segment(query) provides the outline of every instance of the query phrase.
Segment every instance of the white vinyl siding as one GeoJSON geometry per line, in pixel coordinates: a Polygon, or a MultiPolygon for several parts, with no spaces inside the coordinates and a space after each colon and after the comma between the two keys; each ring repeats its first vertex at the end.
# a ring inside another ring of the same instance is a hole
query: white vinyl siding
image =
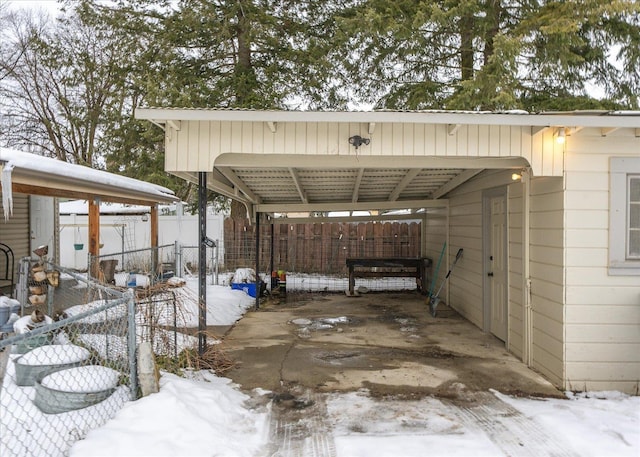
{"type": "MultiPolygon", "coordinates": [[[[426,218],[424,231],[425,235],[424,242],[424,248],[425,256],[432,259],[431,277],[431,281],[434,281],[433,286],[433,293],[435,294],[446,274],[447,269],[446,264],[446,258],[444,255],[435,278],[436,270],[442,250],[444,244],[447,240],[447,208],[438,208],[429,211],[426,218]]],[[[432,287],[431,283],[427,285],[429,291],[432,287]]],[[[446,288],[443,288],[443,293],[446,293],[446,288]]]]}
{"type": "Polygon", "coordinates": [[[610,275],[610,251],[620,239],[611,231],[610,216],[610,164],[613,156],[637,160],[640,150],[640,139],[630,135],[623,135],[607,137],[585,136],[579,134],[567,140],[566,163],[566,190],[565,199],[566,221],[566,295],[565,299],[566,339],[565,357],[566,363],[565,387],[569,389],[589,390],[615,389],[636,394],[640,378],[640,282],[637,275],[610,275]]]}
{"type": "MultiPolygon", "coordinates": [[[[452,263],[459,248],[464,248],[463,257],[457,264],[449,280],[451,306],[462,315],[480,328],[484,328],[483,291],[483,239],[482,200],[483,190],[507,185],[511,183],[512,170],[491,170],[482,173],[448,195],[450,216],[449,221],[450,228],[449,245],[449,262],[452,263]]],[[[510,270],[511,268],[511,253],[508,253],[510,270]]],[[[507,307],[510,311],[511,304],[507,307]]]]}
{"type": "MultiPolygon", "coordinates": [[[[4,217],[0,218],[0,241],[10,247],[13,252],[15,261],[14,270],[14,282],[17,282],[17,276],[19,259],[30,256],[30,239],[29,235],[30,231],[29,222],[29,200],[28,195],[13,193],[13,215],[5,222],[4,217]]],[[[4,277],[5,273],[4,269],[5,265],[5,260],[3,256],[0,259],[0,276],[4,277]]],[[[0,214],[3,214],[2,200],[0,197],[0,214]]]]}
{"type": "Polygon", "coordinates": [[[522,256],[523,252],[523,219],[522,184],[518,182],[510,185],[508,189],[508,237],[509,243],[508,247],[509,265],[508,279],[509,295],[509,317],[508,334],[509,351],[519,358],[523,358],[524,334],[524,327],[523,278],[522,256]]]}
{"type": "Polygon", "coordinates": [[[563,222],[564,218],[563,197],[563,178],[542,178],[532,178],[530,192],[530,253],[531,304],[532,312],[532,346],[531,351],[532,367],[543,374],[556,385],[562,385],[563,378],[564,340],[564,306],[564,263],[563,222]]]}
{"type": "Polygon", "coordinates": [[[283,154],[301,156],[354,156],[354,150],[348,141],[349,136],[358,135],[371,140],[369,145],[360,147],[356,154],[360,157],[395,156],[417,157],[422,156],[461,157],[524,158],[522,165],[530,163],[536,175],[549,175],[560,176],[563,170],[562,155],[554,141],[552,128],[533,135],[529,126],[460,125],[454,134],[449,134],[447,124],[380,123],[371,134],[367,123],[309,122],[285,122],[277,124],[275,134],[265,122],[237,121],[182,121],[179,131],[167,124],[165,136],[166,141],[165,164],[166,171],[208,171],[212,169],[218,157],[227,153],[258,154],[283,154]]]}

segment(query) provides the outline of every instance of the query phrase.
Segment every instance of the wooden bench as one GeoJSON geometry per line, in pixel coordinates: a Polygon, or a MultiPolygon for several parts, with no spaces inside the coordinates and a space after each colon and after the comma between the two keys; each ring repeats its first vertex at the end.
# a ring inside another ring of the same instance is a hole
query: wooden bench
{"type": "Polygon", "coordinates": [[[386,277],[415,277],[418,291],[426,292],[428,288],[429,275],[432,262],[431,258],[421,257],[401,257],[397,258],[349,258],[345,260],[349,271],[349,295],[355,295],[355,278],[386,277]]]}

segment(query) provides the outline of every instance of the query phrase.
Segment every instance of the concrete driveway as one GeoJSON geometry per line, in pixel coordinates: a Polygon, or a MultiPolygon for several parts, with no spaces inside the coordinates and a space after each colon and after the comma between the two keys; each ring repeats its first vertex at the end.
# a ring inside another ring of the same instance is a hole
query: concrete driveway
{"type": "Polygon", "coordinates": [[[251,311],[224,335],[224,349],[238,366],[224,374],[245,389],[263,388],[286,396],[295,389],[306,389],[317,393],[354,391],[367,388],[371,396],[413,399],[430,395],[453,400],[467,398],[470,392],[485,392],[489,389],[516,395],[562,397],[561,393],[548,382],[506,351],[503,342],[483,332],[441,303],[436,318],[430,315],[423,296],[417,293],[368,293],[355,298],[339,294],[323,295],[289,296],[287,300],[268,301],[257,311],[251,311]]]}

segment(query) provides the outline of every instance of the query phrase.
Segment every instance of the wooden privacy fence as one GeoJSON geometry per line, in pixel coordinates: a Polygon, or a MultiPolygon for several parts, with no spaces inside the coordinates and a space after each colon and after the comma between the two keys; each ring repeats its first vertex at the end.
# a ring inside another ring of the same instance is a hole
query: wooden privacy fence
{"type": "MultiPolygon", "coordinates": [[[[330,223],[282,224],[274,224],[273,248],[274,268],[293,272],[347,275],[346,259],[350,257],[419,257],[421,249],[421,226],[419,222],[379,222],[347,223],[334,222],[330,223]]],[[[224,267],[229,270],[244,267],[255,267],[255,225],[250,225],[248,220],[242,220],[227,218],[224,222],[224,267]]],[[[260,243],[260,271],[269,271],[271,258],[271,225],[263,222],[261,226],[260,243]]]]}

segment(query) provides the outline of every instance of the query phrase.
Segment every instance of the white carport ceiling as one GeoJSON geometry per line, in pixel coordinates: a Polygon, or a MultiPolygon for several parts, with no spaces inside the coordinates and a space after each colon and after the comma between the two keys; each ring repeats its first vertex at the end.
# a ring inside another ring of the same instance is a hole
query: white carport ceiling
{"type": "Polygon", "coordinates": [[[308,112],[159,108],[136,109],[136,117],[149,120],[165,129],[166,170],[197,184],[199,172],[207,172],[207,188],[241,201],[257,212],[290,212],[412,209],[445,206],[446,202],[441,200],[449,192],[488,169],[523,169],[531,166],[535,175],[563,176],[563,149],[557,149],[552,140],[560,127],[570,135],[638,135],[640,131],[640,112],[582,112],[530,114],[521,112],[491,113],[438,111],[404,112],[377,111],[367,112],[308,112]],[[356,134],[370,139],[372,143],[355,148],[348,139],[356,134]]]}
{"type": "Polygon", "coordinates": [[[334,202],[366,202],[407,200],[426,197],[431,198],[432,194],[460,174],[464,170],[456,169],[420,169],[402,168],[396,169],[350,168],[336,170],[296,168],[277,168],[261,169],[240,168],[229,170],[265,204],[287,203],[334,202]]]}

